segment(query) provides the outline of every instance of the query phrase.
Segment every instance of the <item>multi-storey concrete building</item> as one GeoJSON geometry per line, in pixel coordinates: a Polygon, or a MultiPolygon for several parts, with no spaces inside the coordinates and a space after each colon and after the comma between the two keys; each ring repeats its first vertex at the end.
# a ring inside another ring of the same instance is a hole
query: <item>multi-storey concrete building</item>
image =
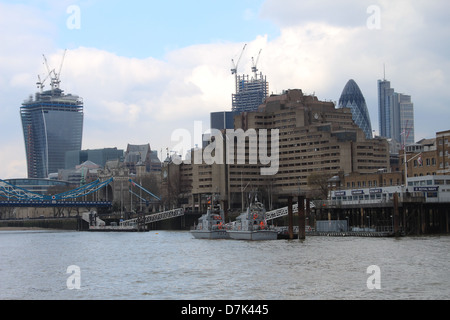
{"type": "MultiPolygon", "coordinates": [[[[180,186],[184,184],[186,189],[182,194],[189,194],[188,205],[201,209],[210,194],[218,194],[221,201],[231,208],[243,208],[250,191],[256,191],[269,208],[284,202],[283,195],[309,191],[313,189],[308,183],[308,177],[315,172],[328,176],[358,172],[367,173],[389,168],[389,147],[385,138],[367,139],[364,133],[352,120],[352,111],[348,108],[336,108],[333,102],[320,101],[314,96],[304,96],[301,90],[286,90],[283,94],[268,97],[256,112],[242,113],[234,117],[235,130],[241,129],[245,132],[267,130],[269,144],[267,148],[269,154],[273,143],[272,138],[275,129],[278,133],[278,155],[271,155],[278,169],[273,175],[261,175],[261,169],[269,166],[261,162],[261,145],[251,143],[251,137],[246,139],[244,148],[234,143],[232,162],[228,162],[225,151],[223,164],[180,164],[180,180],[180,186]],[[239,155],[245,159],[245,164],[237,161],[239,155]],[[258,159],[257,163],[249,161],[256,155],[258,159]]],[[[229,145],[230,141],[226,131],[223,131],[225,145],[229,145]]],[[[193,154],[201,152],[205,151],[198,148],[193,154]]]]}
{"type": "Polygon", "coordinates": [[[450,130],[439,132],[436,133],[436,138],[427,139],[423,139],[414,144],[406,146],[406,158],[403,150],[400,151],[399,158],[401,164],[400,169],[404,175],[405,169],[405,157],[406,159],[407,177],[416,177],[432,175],[448,175],[450,172],[449,156],[450,148],[450,130]]]}

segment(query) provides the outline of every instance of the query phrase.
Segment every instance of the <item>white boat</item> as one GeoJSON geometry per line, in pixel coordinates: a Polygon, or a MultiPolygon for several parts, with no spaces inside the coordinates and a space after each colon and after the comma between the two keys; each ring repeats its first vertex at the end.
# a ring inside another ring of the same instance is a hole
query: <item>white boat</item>
{"type": "Polygon", "coordinates": [[[190,231],[194,238],[199,239],[230,239],[229,235],[225,229],[224,216],[223,212],[220,208],[220,206],[215,206],[208,208],[207,213],[201,216],[198,220],[198,224],[193,227],[190,231]]]}
{"type": "Polygon", "coordinates": [[[276,240],[278,236],[278,232],[267,224],[265,217],[265,210],[263,204],[258,202],[254,202],[248,207],[246,211],[239,215],[236,219],[231,225],[231,227],[227,228],[227,232],[232,239],[239,240],[249,240],[253,241],[264,240],[276,240]]]}

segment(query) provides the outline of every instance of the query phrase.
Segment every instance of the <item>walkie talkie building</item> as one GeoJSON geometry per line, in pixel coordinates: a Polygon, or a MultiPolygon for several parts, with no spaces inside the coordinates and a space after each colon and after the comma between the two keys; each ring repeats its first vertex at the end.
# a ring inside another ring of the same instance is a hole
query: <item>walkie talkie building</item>
{"type": "Polygon", "coordinates": [[[28,174],[28,178],[48,178],[50,173],[57,173],[59,169],[65,169],[65,155],[67,151],[80,151],[82,146],[83,118],[83,102],[81,98],[75,95],[66,94],[56,85],[52,82],[52,90],[36,93],[35,100],[31,97],[23,103],[20,112],[23,129],[27,162],[28,174]]]}

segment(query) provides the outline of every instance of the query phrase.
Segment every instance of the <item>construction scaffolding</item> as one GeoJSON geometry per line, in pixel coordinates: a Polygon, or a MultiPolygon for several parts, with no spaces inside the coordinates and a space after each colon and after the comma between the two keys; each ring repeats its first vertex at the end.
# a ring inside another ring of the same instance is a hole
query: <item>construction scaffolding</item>
{"type": "Polygon", "coordinates": [[[243,112],[256,111],[261,104],[263,104],[268,95],[269,86],[266,77],[261,73],[255,73],[253,78],[248,75],[236,76],[236,93],[232,95],[232,111],[243,112]]]}

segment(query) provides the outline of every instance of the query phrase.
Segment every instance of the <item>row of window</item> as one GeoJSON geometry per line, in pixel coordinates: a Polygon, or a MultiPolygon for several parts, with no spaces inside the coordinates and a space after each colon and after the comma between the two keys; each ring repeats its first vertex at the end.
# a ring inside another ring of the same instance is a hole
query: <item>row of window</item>
{"type": "MultiPolygon", "coordinates": [[[[374,181],[367,181],[347,182],[346,186],[348,187],[346,188],[352,188],[359,187],[357,188],[366,187],[378,187],[378,181],[376,180],[372,180],[374,181]]],[[[380,187],[387,186],[396,186],[400,185],[400,179],[396,179],[396,183],[394,185],[394,179],[390,179],[388,180],[384,179],[382,184],[379,185],[380,187]]]]}

